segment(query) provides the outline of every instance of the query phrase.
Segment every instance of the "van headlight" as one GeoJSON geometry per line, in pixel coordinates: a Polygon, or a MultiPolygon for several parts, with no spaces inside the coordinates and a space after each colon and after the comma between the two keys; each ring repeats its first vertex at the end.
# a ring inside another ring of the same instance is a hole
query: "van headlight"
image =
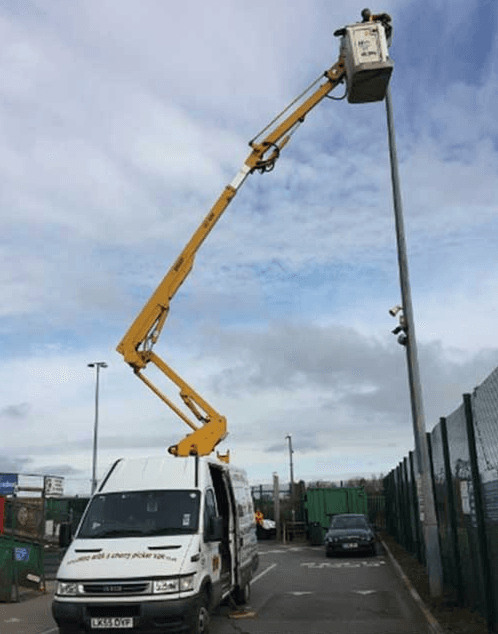
{"type": "Polygon", "coordinates": [[[195,574],[191,574],[186,576],[153,580],[153,594],[187,592],[193,590],[194,586],[194,578],[195,574]]]}
{"type": "Polygon", "coordinates": [[[62,596],[76,596],[78,593],[78,584],[75,582],[62,582],[58,581],[56,587],[56,594],[62,596]]]}
{"type": "Polygon", "coordinates": [[[183,577],[180,577],[180,592],[185,592],[192,591],[194,588],[194,580],[195,574],[191,574],[183,577]]]}

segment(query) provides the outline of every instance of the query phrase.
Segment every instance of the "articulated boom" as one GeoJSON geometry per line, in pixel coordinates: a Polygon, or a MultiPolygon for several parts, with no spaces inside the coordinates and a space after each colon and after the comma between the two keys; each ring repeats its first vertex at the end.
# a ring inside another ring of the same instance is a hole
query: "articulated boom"
{"type": "Polygon", "coordinates": [[[282,149],[308,113],[345,78],[345,61],[340,57],[337,63],[324,73],[325,81],[304,101],[260,142],[250,141],[252,150],[238,174],[226,187],[173,265],[120,342],[117,348],[138,377],[164,401],[193,431],[177,444],[169,448],[170,453],[177,456],[208,455],[227,434],[226,419],[213,408],[167,364],[151,350],[158,339],[168,314],[170,302],[191,270],[198,250],[249,174],[257,170],[263,173],[272,169],[282,149]],[[169,378],[180,390],[179,394],[184,403],[192,412],[200,425],[190,419],[144,375],[143,371],[150,361],[169,378]]]}

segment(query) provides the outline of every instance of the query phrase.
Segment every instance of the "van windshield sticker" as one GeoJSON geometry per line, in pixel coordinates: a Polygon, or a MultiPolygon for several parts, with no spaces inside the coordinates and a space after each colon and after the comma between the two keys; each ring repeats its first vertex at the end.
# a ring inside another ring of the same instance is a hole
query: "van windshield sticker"
{"type": "Polygon", "coordinates": [[[183,520],[182,524],[184,527],[188,527],[190,524],[190,514],[186,513],[183,516],[183,520]]]}

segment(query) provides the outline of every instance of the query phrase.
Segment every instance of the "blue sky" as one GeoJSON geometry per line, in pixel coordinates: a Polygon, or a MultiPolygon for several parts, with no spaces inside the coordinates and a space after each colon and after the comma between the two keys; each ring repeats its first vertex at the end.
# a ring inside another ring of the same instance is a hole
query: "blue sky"
{"type": "MultiPolygon", "coordinates": [[[[87,492],[91,475],[95,374],[86,364],[103,359],[110,366],[101,373],[99,475],[117,456],[162,453],[189,429],[135,378],[114,348],[227,183],[235,176],[249,152],[247,142],[312,81],[337,60],[339,41],[332,32],[359,20],[364,4],[323,1],[185,2],[90,0],[84,3],[28,0],[21,3],[0,2],[0,224],[1,291],[0,336],[2,351],[0,417],[0,472],[65,474],[67,492],[87,492]]],[[[251,175],[198,254],[193,271],[177,295],[156,351],[228,419],[229,436],[223,445],[256,483],[270,481],[273,473],[288,478],[287,433],[293,436],[295,478],[339,480],[388,472],[414,447],[404,352],[390,332],[396,324],[387,311],[400,301],[384,103],[362,104],[326,100],[307,116],[270,175],[251,175]]],[[[460,405],[462,393],[473,390],[498,364],[496,243],[498,238],[498,46],[495,2],[434,0],[431,4],[400,0],[370,9],[392,14],[394,28],[391,52],[395,67],[391,82],[417,336],[428,430],[460,405]]]]}

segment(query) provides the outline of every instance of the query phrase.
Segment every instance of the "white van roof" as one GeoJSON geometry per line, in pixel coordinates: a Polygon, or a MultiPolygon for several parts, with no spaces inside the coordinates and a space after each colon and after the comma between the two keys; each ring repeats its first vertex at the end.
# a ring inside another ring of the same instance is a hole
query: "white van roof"
{"type": "Polygon", "coordinates": [[[109,470],[97,492],[104,493],[139,490],[182,489],[204,488],[209,481],[208,474],[208,463],[214,464],[230,472],[233,481],[246,483],[247,479],[244,471],[233,466],[205,457],[198,458],[198,476],[196,484],[196,469],[194,457],[185,458],[168,455],[138,458],[124,458],[116,461],[109,470]]]}

